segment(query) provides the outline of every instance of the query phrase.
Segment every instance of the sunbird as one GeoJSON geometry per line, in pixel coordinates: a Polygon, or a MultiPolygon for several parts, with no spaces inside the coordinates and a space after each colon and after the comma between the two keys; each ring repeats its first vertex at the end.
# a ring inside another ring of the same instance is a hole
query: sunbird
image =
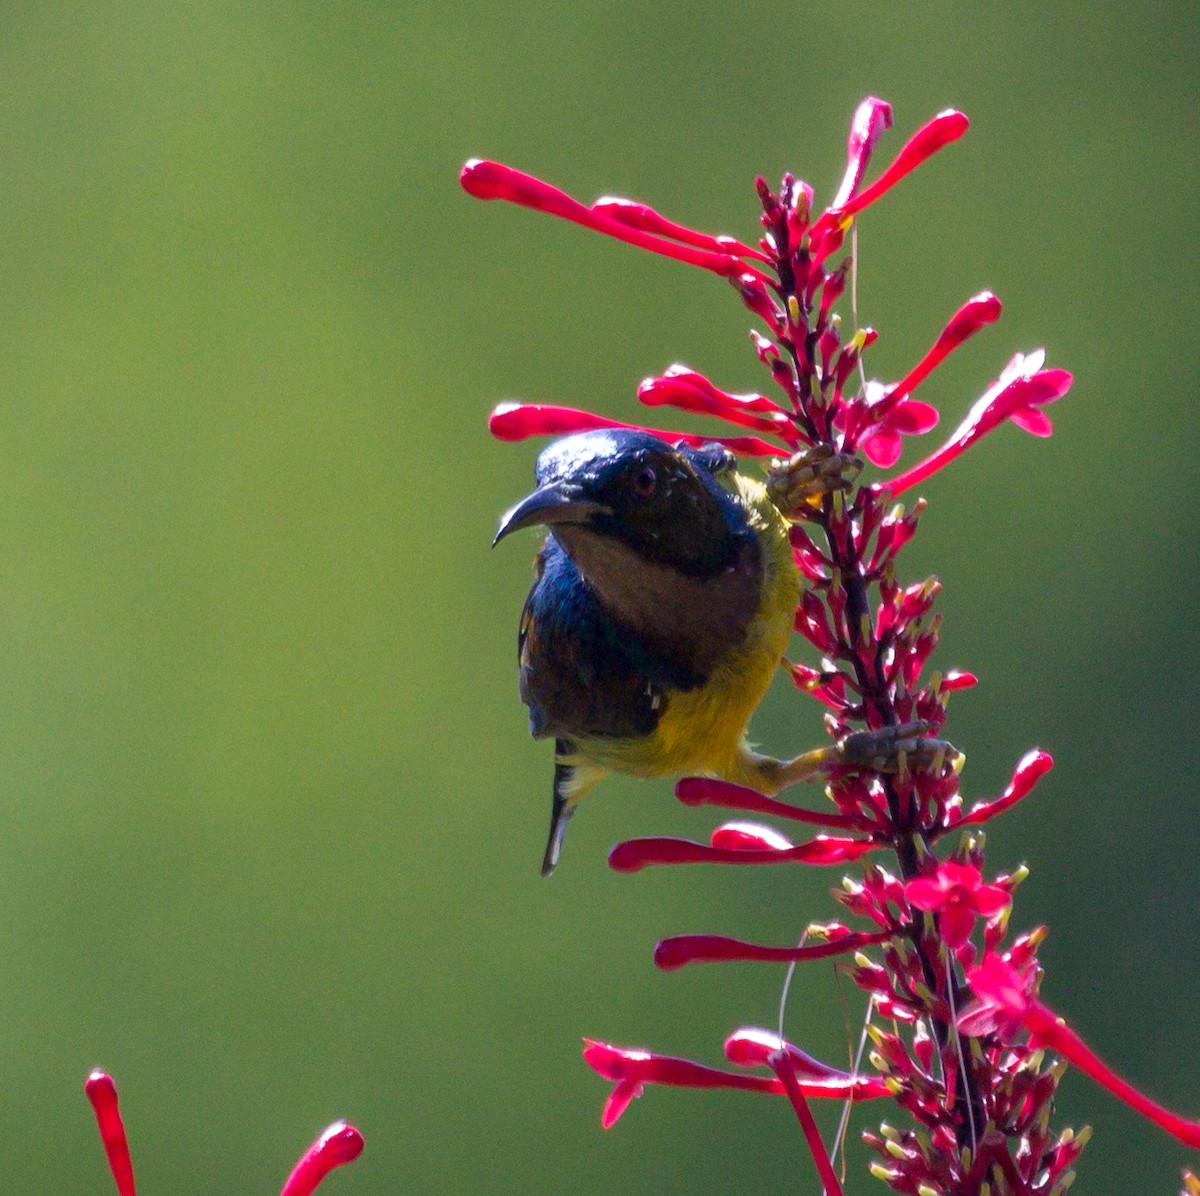
{"type": "Polygon", "coordinates": [[[802,588],[789,537],[789,514],[831,489],[847,488],[846,462],[820,453],[801,454],[771,472],[766,484],[739,472],[734,454],[715,443],[692,449],[639,430],[608,429],[572,435],[554,442],[537,457],[535,490],[503,515],[494,543],[520,528],[543,524],[549,531],[536,561],[536,579],[523,607],[518,636],[520,688],[534,738],[554,738],[556,744],[551,823],[541,871],[548,876],[558,864],[568,822],[583,796],[610,771],[646,778],[695,774],[718,777],[770,794],[816,773],[836,749],[820,749],[785,762],[754,752],[746,740],[747,726],[782,661],[802,588]]]}

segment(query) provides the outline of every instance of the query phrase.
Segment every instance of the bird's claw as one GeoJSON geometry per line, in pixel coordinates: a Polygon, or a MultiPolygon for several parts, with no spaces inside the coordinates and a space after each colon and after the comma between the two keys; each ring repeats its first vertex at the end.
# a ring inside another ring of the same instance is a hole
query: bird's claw
{"type": "Polygon", "coordinates": [[[921,720],[875,730],[852,733],[839,741],[838,748],[841,763],[847,766],[888,773],[903,772],[910,768],[939,771],[947,762],[955,772],[960,772],[966,757],[947,741],[926,734],[934,728],[932,723],[921,720]]]}
{"type": "Polygon", "coordinates": [[[808,517],[827,493],[849,491],[864,466],[863,460],[848,453],[835,451],[832,446],[822,444],[795,454],[785,461],[774,462],[768,470],[766,485],[771,502],[790,520],[808,517]]]}

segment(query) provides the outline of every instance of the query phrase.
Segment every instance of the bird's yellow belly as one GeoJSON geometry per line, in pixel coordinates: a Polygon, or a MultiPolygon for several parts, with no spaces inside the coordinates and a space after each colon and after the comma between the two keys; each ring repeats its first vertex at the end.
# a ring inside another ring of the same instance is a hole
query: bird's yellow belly
{"type": "Polygon", "coordinates": [[[764,549],[764,575],[760,606],[741,644],[720,661],[705,684],[692,691],[673,691],[664,695],[665,707],[655,730],[648,736],[636,738],[579,738],[572,761],[580,767],[575,786],[579,796],[607,771],[647,778],[668,775],[706,774],[752,784],[746,769],[745,733],[750,717],[763,699],[784,654],[792,629],[801,587],[784,520],[770,502],[762,485],[738,474],[735,483],[764,549]]]}
{"type": "Polygon", "coordinates": [[[780,601],[774,602],[751,625],[746,642],[718,665],[706,684],[692,691],[675,691],[665,695],[665,707],[656,729],[649,735],[638,739],[585,739],[578,742],[578,753],[586,762],[602,769],[646,778],[667,775],[705,774],[730,778],[739,776],[747,724],[766,693],[785,651],[792,628],[796,588],[784,584],[780,601]]]}

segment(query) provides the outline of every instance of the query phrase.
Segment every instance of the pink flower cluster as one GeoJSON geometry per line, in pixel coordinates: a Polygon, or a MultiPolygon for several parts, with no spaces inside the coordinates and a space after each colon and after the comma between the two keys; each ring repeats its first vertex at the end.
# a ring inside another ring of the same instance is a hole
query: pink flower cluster
{"type": "MultiPolygon", "coordinates": [[[[678,799],[820,828],[810,840],[798,844],[772,827],[741,820],[720,825],[706,844],[664,837],[617,844],[609,861],[618,872],[679,863],[862,865],[835,893],[846,919],[811,926],[801,947],[768,946],[703,933],[667,938],[654,951],[660,969],[731,959],[797,963],[838,956],[889,1030],[870,1024],[872,1078],[832,1070],[765,1030],[739,1030],[725,1042],[727,1069],[649,1052],[588,1042],[583,1057],[614,1086],[602,1119],[610,1127],[646,1085],[724,1088],[788,1096],[828,1196],[841,1196],[841,1186],[808,1108],[810,1099],[865,1100],[888,1096],[911,1116],[912,1127],[863,1135],[880,1156],[871,1169],[895,1190],[913,1196],[1049,1196],[1066,1190],[1088,1133],[1051,1129],[1053,1097],[1064,1070],[1046,1052],[1074,1064],[1187,1144],[1200,1145],[1200,1126],[1161,1109],[1116,1077],[1038,997],[1040,928],[1009,936],[1013,894],[1025,871],[987,877],[979,827],[1025,798],[1053,763],[1045,752],[1031,751],[1019,762],[1003,795],[965,807],[959,784],[963,758],[940,736],[950,693],[976,684],[971,673],[927,671],[939,638],[936,578],[904,585],[897,576],[897,556],[915,533],[924,500],[907,510],[894,502],[1006,421],[1038,437],[1052,432],[1046,406],[1066,394],[1073,380],[1066,370],[1045,367],[1043,350],[1015,355],[941,445],[914,465],[893,473],[908,438],[927,434],[939,421],[937,408],[913,396],[951,352],[1000,316],[1000,301],[988,292],[970,298],[953,314],[924,357],[897,382],[868,379],[864,359],[878,335],[873,328],[847,329],[834,309],[845,291],[852,263],[838,256],[856,219],[921,163],[966,132],[968,120],[959,112],[942,112],[917,131],[873,182],[863,185],[872,151],[892,120],[891,106],[871,97],[859,105],[849,137],[845,175],[832,204],[817,212],[811,187],[787,173],[777,191],[757,179],[763,233],[756,244],[685,228],[639,202],[607,198],[585,205],[546,183],[496,162],[468,161],[460,180],[469,194],[533,208],[727,279],[757,323],[751,340],[772,384],[771,394],[731,394],[688,366],[675,365],[641,383],[636,396],[644,404],[723,420],[735,435],[649,429],[668,441],[718,441],[742,456],[773,457],[813,448],[865,457],[885,472],[878,482],[825,496],[792,532],[794,556],[806,583],[794,627],[814,651],[815,663],[785,663],[797,687],[824,705],[829,732],[845,751],[827,777],[830,808],[813,810],[716,780],[689,778],[677,785],[678,799]],[[940,857],[937,848],[952,834],[957,843],[940,857]]],[[[504,440],[629,425],[568,407],[507,403],[492,412],[490,430],[504,440]]]]}

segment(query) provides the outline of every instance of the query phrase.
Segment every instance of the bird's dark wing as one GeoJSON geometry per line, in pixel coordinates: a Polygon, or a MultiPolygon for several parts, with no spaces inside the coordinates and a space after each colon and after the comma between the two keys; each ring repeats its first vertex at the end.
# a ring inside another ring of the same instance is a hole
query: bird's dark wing
{"type": "Polygon", "coordinates": [[[539,575],[524,605],[518,638],[521,698],[530,711],[531,731],[535,737],[575,738],[580,736],[639,737],[652,733],[661,714],[662,692],[654,680],[635,664],[617,629],[564,551],[551,535],[538,558],[539,575]]]}

